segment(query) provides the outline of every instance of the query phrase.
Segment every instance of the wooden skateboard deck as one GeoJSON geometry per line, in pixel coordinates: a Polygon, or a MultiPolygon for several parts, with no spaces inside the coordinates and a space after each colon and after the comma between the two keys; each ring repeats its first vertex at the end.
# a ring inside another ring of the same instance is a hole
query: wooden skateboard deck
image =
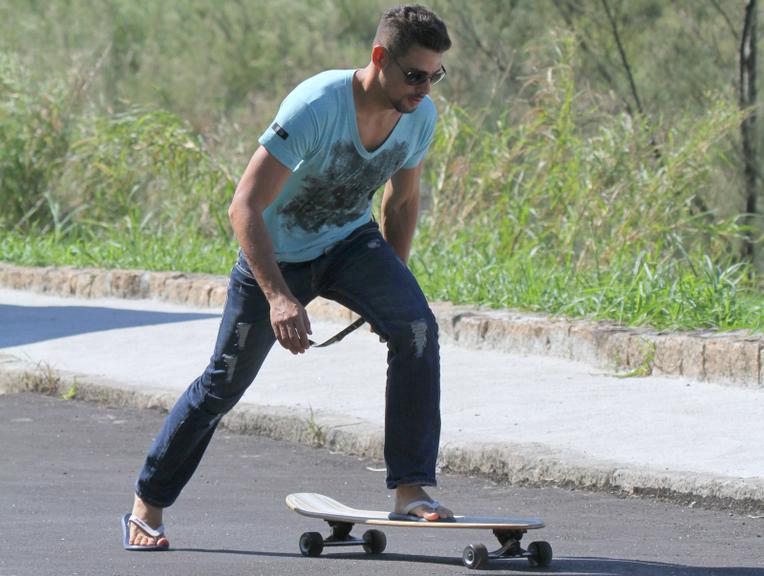
{"type": "Polygon", "coordinates": [[[332,534],[326,539],[316,532],[305,532],[300,539],[300,551],[305,556],[319,556],[325,546],[342,546],[361,545],[367,553],[379,554],[386,548],[386,537],[380,530],[368,530],[361,539],[350,536],[353,525],[360,524],[376,526],[441,529],[491,529],[503,547],[490,554],[482,544],[469,545],[464,551],[462,557],[465,565],[470,568],[480,568],[485,566],[489,559],[516,558],[527,558],[533,565],[548,566],[552,559],[551,546],[545,542],[532,542],[527,551],[521,548],[519,543],[521,536],[529,530],[544,528],[544,524],[540,519],[482,516],[456,516],[452,519],[432,521],[386,512],[352,508],[324,495],[313,493],[297,493],[286,496],[286,503],[289,508],[301,515],[326,521],[332,529],[332,534]]]}

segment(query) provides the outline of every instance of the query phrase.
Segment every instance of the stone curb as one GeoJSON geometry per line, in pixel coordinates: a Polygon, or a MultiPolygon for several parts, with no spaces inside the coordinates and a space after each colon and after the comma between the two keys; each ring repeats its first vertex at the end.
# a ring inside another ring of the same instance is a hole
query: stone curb
{"type": "MultiPolygon", "coordinates": [[[[516,353],[546,355],[580,361],[633,375],[673,375],[725,385],[756,389],[764,389],[764,335],[743,331],[720,333],[709,331],[675,332],[659,332],[646,329],[629,329],[611,322],[573,320],[508,310],[490,310],[472,306],[459,306],[443,302],[435,302],[431,305],[445,339],[470,348],[484,348],[516,353]]],[[[22,267],[0,262],[0,287],[59,295],[87,298],[115,297],[130,299],[152,299],[193,306],[222,309],[225,302],[228,278],[215,275],[121,270],[77,269],[66,267],[22,267]]],[[[355,317],[350,311],[331,301],[318,299],[309,306],[309,313],[317,318],[348,323],[355,317]]]]}
{"type": "MultiPolygon", "coordinates": [[[[558,452],[540,444],[470,443],[446,443],[440,450],[439,467],[442,472],[476,475],[515,485],[561,487],[612,492],[623,495],[650,496],[683,503],[689,503],[759,515],[764,511],[764,480],[723,477],[686,472],[670,472],[624,467],[614,463],[592,460],[576,454],[558,452]]],[[[323,411],[309,412],[287,407],[250,404],[240,404],[223,419],[221,425],[229,430],[316,447],[324,447],[336,452],[382,461],[384,437],[381,427],[357,418],[323,411]]],[[[24,361],[13,356],[0,354],[0,394],[33,392],[122,407],[168,411],[176,401],[177,391],[137,389],[123,383],[93,376],[60,371],[24,361]]]]}

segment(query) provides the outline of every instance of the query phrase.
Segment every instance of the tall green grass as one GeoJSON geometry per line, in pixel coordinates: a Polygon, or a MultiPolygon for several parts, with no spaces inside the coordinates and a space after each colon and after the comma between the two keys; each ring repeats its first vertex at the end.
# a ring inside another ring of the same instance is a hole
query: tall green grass
{"type": "Polygon", "coordinates": [[[577,90],[570,61],[575,55],[563,42],[561,62],[530,81],[525,121],[513,122],[510,113],[487,125],[480,115],[452,106],[442,115],[440,131],[431,153],[433,164],[428,174],[430,208],[410,263],[430,296],[446,300],[528,309],[572,316],[588,316],[662,328],[764,328],[763,299],[757,290],[754,269],[735,260],[744,228],[737,217],[725,218],[703,207],[702,199],[710,196],[713,168],[724,161],[725,139],[740,125],[741,113],[720,99],[702,118],[692,117],[659,129],[625,115],[603,114],[600,100],[577,90]]]}
{"type": "Polygon", "coordinates": [[[193,230],[180,230],[170,233],[137,232],[118,227],[108,230],[99,227],[99,229],[75,234],[58,235],[54,233],[34,234],[0,231],[0,260],[27,266],[69,266],[81,268],[126,269],[142,269],[158,271],[176,271],[227,275],[231,270],[238,246],[234,240],[220,235],[207,237],[193,230]]]}
{"type": "Polygon", "coordinates": [[[87,107],[82,73],[69,78],[55,78],[42,84],[31,81],[17,60],[0,54],[0,200],[4,208],[0,216],[0,225],[7,230],[40,234],[52,233],[56,237],[96,235],[99,230],[111,231],[115,229],[148,234],[192,231],[201,236],[228,236],[226,209],[235,188],[235,181],[227,167],[210,153],[204,139],[179,117],[166,111],[134,107],[107,116],[87,107]]]}
{"type": "MultiPolygon", "coordinates": [[[[576,57],[569,41],[562,41],[560,62],[527,82],[525,98],[500,115],[473,113],[441,101],[441,120],[424,179],[425,211],[410,263],[429,297],[499,307],[513,307],[564,315],[612,319],[630,325],[649,325],[659,328],[764,329],[763,302],[754,270],[734,260],[743,228],[736,218],[725,218],[700,206],[712,185],[715,167],[724,162],[725,140],[741,121],[739,111],[720,100],[702,116],[657,126],[602,112],[612,107],[600,98],[576,87],[571,60],[576,57]]],[[[132,106],[110,115],[89,104],[87,75],[75,74],[38,83],[28,77],[17,59],[0,59],[0,201],[0,260],[31,265],[57,265],[228,273],[237,249],[225,216],[241,166],[218,158],[205,138],[180,117],[160,109],[132,106]]]]}

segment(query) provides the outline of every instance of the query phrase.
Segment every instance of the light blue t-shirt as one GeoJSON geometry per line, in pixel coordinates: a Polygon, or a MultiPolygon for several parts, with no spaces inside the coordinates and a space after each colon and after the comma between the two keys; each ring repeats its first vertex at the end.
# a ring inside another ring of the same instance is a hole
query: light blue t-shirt
{"type": "Polygon", "coordinates": [[[362,146],[357,126],[352,84],[354,70],[330,70],[303,81],[283,101],[273,123],[258,140],[268,152],[292,171],[282,191],[263,214],[274,248],[276,259],[281,262],[300,262],[314,259],[335,243],[348,236],[353,230],[371,219],[371,201],[375,192],[400,168],[415,168],[425,155],[432,140],[437,116],[434,103],[426,96],[413,112],[402,115],[396,126],[383,144],[371,153],[362,146]]]}

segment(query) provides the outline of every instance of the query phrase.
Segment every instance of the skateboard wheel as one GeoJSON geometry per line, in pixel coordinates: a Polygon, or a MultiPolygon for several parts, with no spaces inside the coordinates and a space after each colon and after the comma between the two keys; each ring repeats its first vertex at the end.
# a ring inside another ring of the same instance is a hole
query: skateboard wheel
{"type": "Polygon", "coordinates": [[[324,544],[323,538],[321,534],[317,532],[306,532],[301,535],[299,542],[300,551],[303,556],[310,557],[316,557],[320,555],[323,550],[324,544]]]}
{"type": "Polygon", "coordinates": [[[363,535],[363,549],[370,554],[381,554],[386,548],[386,535],[381,531],[373,529],[366,531],[363,535]]]}
{"type": "Polygon", "coordinates": [[[487,565],[488,561],[488,553],[486,547],[481,544],[474,544],[468,546],[464,549],[462,559],[465,566],[470,569],[479,569],[487,565]]]}
{"type": "Polygon", "coordinates": [[[532,542],[528,547],[528,551],[531,555],[528,557],[529,563],[533,566],[546,567],[551,564],[553,557],[553,553],[551,545],[547,542],[543,541],[538,541],[536,542],[532,542]]]}

